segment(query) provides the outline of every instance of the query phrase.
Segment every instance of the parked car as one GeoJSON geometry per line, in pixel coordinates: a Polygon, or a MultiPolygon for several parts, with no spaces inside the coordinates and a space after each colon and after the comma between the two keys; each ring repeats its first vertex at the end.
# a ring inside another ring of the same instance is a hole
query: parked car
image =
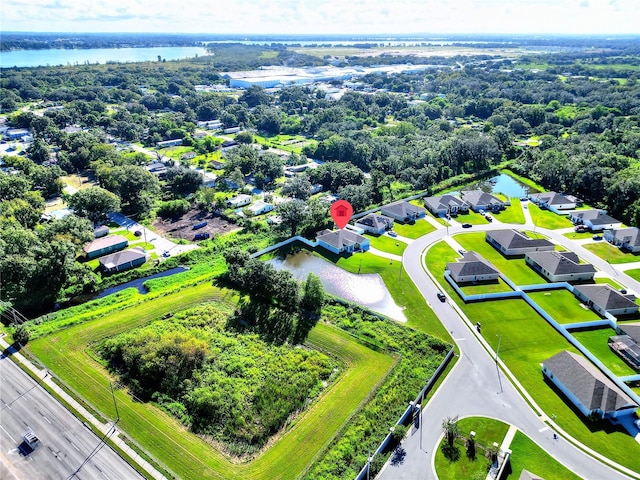
{"type": "Polygon", "coordinates": [[[210,234],[208,233],[196,233],[194,237],[194,241],[202,240],[210,238],[210,234]]]}
{"type": "Polygon", "coordinates": [[[462,255],[463,255],[467,252],[463,249],[459,249],[458,252],[459,253],[462,255]]]}
{"type": "Polygon", "coordinates": [[[143,232],[140,230],[136,230],[138,231],[134,231],[134,235],[137,237],[143,236],[142,235],[143,232]]]}
{"type": "Polygon", "coordinates": [[[469,223],[463,223],[462,226],[464,228],[470,228],[473,226],[469,223]]]}
{"type": "Polygon", "coordinates": [[[580,233],[587,232],[588,230],[588,228],[584,225],[577,225],[574,230],[576,231],[574,232],[580,233]]]}
{"type": "Polygon", "coordinates": [[[594,235],[593,234],[592,239],[596,241],[602,240],[603,237],[600,235],[594,235]]]}
{"type": "Polygon", "coordinates": [[[446,297],[443,293],[439,292],[437,292],[437,297],[441,302],[445,302],[446,301],[446,297]]]}
{"type": "Polygon", "coordinates": [[[399,235],[394,231],[392,230],[388,232],[389,236],[393,237],[397,237],[399,235]]]}

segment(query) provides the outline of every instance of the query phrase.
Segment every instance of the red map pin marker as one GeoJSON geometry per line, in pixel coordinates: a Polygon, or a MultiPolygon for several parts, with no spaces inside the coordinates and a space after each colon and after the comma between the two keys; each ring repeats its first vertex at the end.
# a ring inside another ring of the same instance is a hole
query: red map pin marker
{"type": "Polygon", "coordinates": [[[351,218],[353,213],[353,208],[350,203],[345,200],[338,200],[331,205],[330,210],[331,215],[336,225],[341,229],[345,227],[351,218]]]}

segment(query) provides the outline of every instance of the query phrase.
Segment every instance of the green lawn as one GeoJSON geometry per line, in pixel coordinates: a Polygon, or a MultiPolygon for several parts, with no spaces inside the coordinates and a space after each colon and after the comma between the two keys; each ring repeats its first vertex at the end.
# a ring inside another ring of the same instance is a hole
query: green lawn
{"type": "Polygon", "coordinates": [[[525,224],[525,219],[522,206],[522,202],[517,197],[513,197],[509,200],[511,201],[511,205],[500,211],[496,213],[492,213],[496,220],[504,223],[521,224],[525,224]]]}
{"type": "Polygon", "coordinates": [[[556,229],[572,227],[573,225],[566,215],[562,216],[556,214],[548,210],[542,210],[536,205],[530,202],[529,201],[528,207],[533,221],[536,226],[540,226],[549,229],[556,229]]]}
{"type": "Polygon", "coordinates": [[[510,448],[512,449],[511,462],[512,474],[507,478],[518,479],[523,469],[525,469],[536,475],[546,479],[580,480],[580,477],[576,475],[561,464],[548,454],[534,442],[521,432],[517,431],[510,448]]]}
{"type": "Polygon", "coordinates": [[[490,223],[486,218],[478,213],[474,212],[470,210],[468,214],[463,214],[456,216],[456,220],[461,223],[468,223],[474,225],[485,225],[490,223]]]}
{"type": "MultiPolygon", "coordinates": [[[[606,277],[597,277],[599,278],[595,278],[595,283],[598,284],[607,284],[611,285],[614,289],[619,289],[624,288],[619,283],[610,278],[606,277]]],[[[624,272],[628,274],[628,271],[624,272]]]]}
{"type": "Polygon", "coordinates": [[[415,239],[432,232],[436,230],[434,226],[426,220],[421,219],[412,224],[401,224],[396,222],[393,226],[393,230],[398,233],[398,235],[408,238],[415,239]]]}
{"type": "Polygon", "coordinates": [[[566,233],[562,235],[570,239],[575,240],[591,238],[594,234],[590,232],[582,232],[580,233],[576,232],[572,232],[570,233],[566,233]]]}
{"type": "Polygon", "coordinates": [[[632,278],[638,281],[640,281],[640,269],[631,269],[629,270],[625,270],[625,272],[624,273],[628,275],[632,278]]]}
{"type": "MultiPolygon", "coordinates": [[[[295,478],[311,463],[319,452],[345,423],[392,366],[393,360],[390,356],[371,350],[356,342],[344,331],[325,325],[319,325],[310,332],[308,344],[341,359],[348,367],[343,376],[333,385],[268,449],[254,461],[240,464],[229,460],[203,440],[188,431],[174,419],[152,405],[135,401],[123,390],[116,391],[121,427],[153,456],[162,458],[167,467],[183,478],[265,478],[295,478]]],[[[108,416],[115,417],[108,387],[113,379],[102,365],[89,356],[87,347],[93,343],[144,324],[167,313],[212,299],[227,301],[234,293],[217,290],[206,283],[166,295],[146,304],[144,309],[134,307],[119,311],[82,325],[75,326],[29,343],[27,349],[41,360],[52,372],[74,388],[84,399],[108,416]]]]}
{"type": "MultiPolygon", "coordinates": [[[[462,440],[457,439],[455,443],[460,452],[459,460],[452,462],[445,458],[440,448],[436,451],[435,462],[435,468],[440,480],[452,480],[485,478],[489,461],[484,455],[484,450],[477,448],[475,458],[471,459],[466,455],[466,448],[462,440]]],[[[510,426],[500,421],[482,417],[469,417],[459,420],[458,425],[460,434],[467,438],[472,430],[477,433],[475,439],[477,445],[488,447],[495,442],[500,445],[510,426]]]]}
{"type": "Polygon", "coordinates": [[[610,336],[616,335],[616,332],[610,328],[601,328],[585,331],[580,331],[572,332],[572,335],[581,343],[609,369],[617,376],[621,376],[632,375],[637,373],[616,354],[608,346],[607,341],[610,336]]]}
{"type": "Polygon", "coordinates": [[[366,234],[365,236],[370,239],[371,246],[376,249],[385,252],[401,256],[406,248],[407,244],[401,241],[385,235],[378,236],[374,235],[366,234]]]}
{"type": "Polygon", "coordinates": [[[538,274],[526,264],[524,258],[519,258],[507,259],[491,245],[485,241],[485,232],[469,233],[459,234],[454,237],[460,243],[465,250],[476,252],[489,261],[512,281],[519,285],[524,285],[546,283],[546,280],[538,274]]]}
{"type": "Polygon", "coordinates": [[[557,321],[562,324],[587,321],[598,320],[602,318],[592,310],[583,308],[580,303],[572,293],[565,289],[533,292],[528,292],[528,296],[534,301],[557,321]]]}
{"type": "Polygon", "coordinates": [[[628,253],[624,252],[618,248],[613,246],[604,240],[596,243],[588,243],[582,246],[596,255],[612,264],[620,264],[636,262],[640,261],[640,254],[628,253]]]}
{"type": "Polygon", "coordinates": [[[472,303],[461,306],[472,322],[480,321],[482,325],[482,334],[495,351],[500,340],[500,357],[542,409],[547,415],[555,415],[555,420],[564,430],[584,444],[619,463],[636,471],[640,471],[640,445],[624,431],[608,422],[590,423],[543,379],[540,364],[563,349],[579,353],[529,306],[521,299],[509,299],[497,301],[472,303]]]}
{"type": "Polygon", "coordinates": [[[482,283],[474,285],[467,285],[459,286],[462,291],[467,295],[472,295],[489,293],[502,292],[506,292],[513,291],[512,288],[501,279],[499,277],[498,282],[482,283]]]}

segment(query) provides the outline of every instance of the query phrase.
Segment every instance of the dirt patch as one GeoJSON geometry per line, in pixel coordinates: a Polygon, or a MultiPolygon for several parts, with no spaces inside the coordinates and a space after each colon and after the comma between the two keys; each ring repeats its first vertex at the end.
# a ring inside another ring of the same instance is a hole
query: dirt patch
{"type": "Polygon", "coordinates": [[[153,223],[154,229],[163,236],[176,240],[185,239],[183,240],[193,241],[196,234],[208,234],[212,237],[239,229],[238,226],[224,219],[218,215],[201,210],[191,210],[180,217],[171,219],[156,219],[153,223]],[[206,222],[205,226],[194,230],[193,226],[206,222]]]}

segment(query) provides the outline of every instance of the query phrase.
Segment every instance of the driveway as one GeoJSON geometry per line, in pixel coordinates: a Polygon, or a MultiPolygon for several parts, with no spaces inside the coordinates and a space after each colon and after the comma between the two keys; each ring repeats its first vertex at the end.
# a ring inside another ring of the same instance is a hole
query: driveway
{"type": "MultiPolygon", "coordinates": [[[[390,480],[405,479],[437,479],[433,464],[435,451],[442,436],[442,421],[448,417],[484,416],[498,419],[515,426],[527,435],[554,458],[581,477],[591,479],[615,479],[640,478],[638,473],[628,471],[626,476],[597,460],[598,453],[593,451],[591,456],[578,449],[569,439],[536,405],[536,412],[515,388],[508,370],[482,338],[476,332],[471,323],[450,299],[443,303],[437,301],[436,293],[440,290],[435,281],[423,268],[424,249],[446,237],[447,233],[443,228],[417,239],[409,245],[403,254],[403,263],[406,271],[443,324],[448,329],[460,351],[458,362],[423,409],[421,416],[421,429],[413,429],[402,443],[406,455],[403,461],[396,465],[387,464],[377,478],[390,480]],[[555,432],[562,434],[557,440],[552,437],[555,432]]],[[[638,282],[617,271],[613,267],[562,235],[551,230],[537,228],[538,232],[565,246],[635,291],[640,291],[638,282]]],[[[531,228],[532,225],[489,225],[473,226],[473,231],[483,231],[504,228],[531,228]]],[[[449,228],[451,234],[466,232],[461,227],[455,226],[449,228]]],[[[499,444],[503,439],[495,439],[499,444]]]]}

